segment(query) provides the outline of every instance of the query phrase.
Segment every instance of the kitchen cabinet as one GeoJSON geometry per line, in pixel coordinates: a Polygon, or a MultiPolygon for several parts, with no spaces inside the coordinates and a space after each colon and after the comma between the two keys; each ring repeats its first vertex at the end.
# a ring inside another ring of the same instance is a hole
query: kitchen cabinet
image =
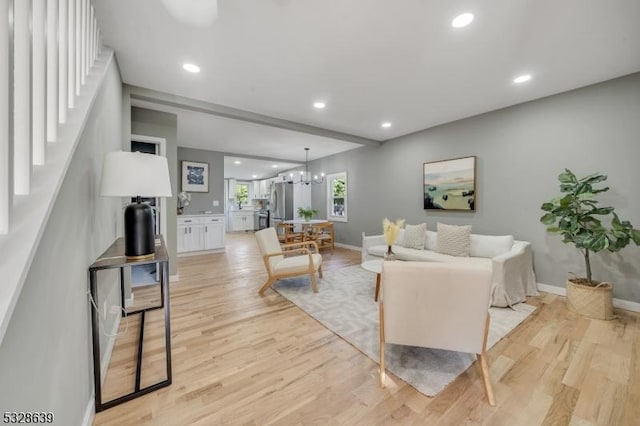
{"type": "Polygon", "coordinates": [[[270,196],[270,191],[272,179],[266,179],[264,180],[260,180],[252,181],[253,195],[253,199],[268,199],[270,196]]]}
{"type": "Polygon", "coordinates": [[[254,218],[254,211],[232,211],[231,214],[232,231],[251,231],[255,229],[254,218]]]}
{"type": "Polygon", "coordinates": [[[252,181],[252,189],[253,199],[258,199],[262,198],[262,195],[260,187],[260,181],[259,181],[255,180],[257,181],[252,181]]]}
{"type": "Polygon", "coordinates": [[[225,241],[225,224],[224,215],[189,215],[187,216],[179,216],[177,219],[177,253],[183,253],[224,249],[225,241]]]}

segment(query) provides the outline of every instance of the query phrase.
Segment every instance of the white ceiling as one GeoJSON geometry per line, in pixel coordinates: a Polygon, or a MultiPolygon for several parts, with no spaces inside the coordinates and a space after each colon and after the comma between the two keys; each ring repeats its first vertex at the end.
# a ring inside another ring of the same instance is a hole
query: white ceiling
{"type": "Polygon", "coordinates": [[[260,180],[276,176],[280,172],[295,168],[302,164],[290,163],[279,161],[266,161],[257,159],[233,156],[224,156],[225,178],[233,178],[237,180],[260,180]],[[236,161],[240,161],[242,164],[235,164],[236,161]],[[273,168],[274,164],[277,168],[273,168]]]}
{"type": "MultiPolygon", "coordinates": [[[[640,0],[497,0],[481,2],[466,0],[348,0],[218,0],[202,0],[93,0],[106,45],[114,47],[125,83],[376,140],[385,140],[432,126],[640,71],[640,0]],[[451,19],[461,12],[474,12],[475,20],[467,28],[455,29],[450,26],[451,19]],[[534,75],[529,83],[515,85],[511,79],[524,72],[534,75]],[[197,63],[203,71],[191,75],[182,69],[183,62],[197,63]],[[328,103],[324,110],[315,110],[311,104],[318,99],[328,103]],[[388,129],[382,129],[379,124],[388,120],[394,124],[388,129]]],[[[214,143],[210,149],[280,157],[281,145],[295,139],[233,120],[229,124],[209,115],[210,124],[200,123],[184,130],[187,143],[202,144],[195,132],[215,130],[224,149],[214,143]]],[[[186,115],[183,122],[197,118],[186,115]]],[[[319,155],[318,146],[311,151],[319,155]]]]}

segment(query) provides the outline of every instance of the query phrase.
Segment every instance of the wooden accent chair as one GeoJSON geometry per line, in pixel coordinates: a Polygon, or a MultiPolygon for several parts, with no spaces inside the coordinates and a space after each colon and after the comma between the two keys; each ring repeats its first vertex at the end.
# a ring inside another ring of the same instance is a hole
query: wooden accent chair
{"type": "Polygon", "coordinates": [[[278,240],[278,237],[274,228],[266,228],[255,233],[256,238],[268,275],[268,279],[258,292],[263,296],[265,291],[278,279],[286,278],[308,274],[310,278],[312,289],[316,294],[318,291],[315,275],[316,270],[320,278],[322,278],[322,257],[318,252],[318,247],[315,241],[311,241],[285,244],[281,245],[278,240]]]}
{"type": "Polygon", "coordinates": [[[385,376],[385,364],[384,355],[385,343],[416,346],[472,353],[476,353],[481,370],[486,394],[489,404],[495,407],[495,402],[486,359],[486,348],[490,319],[488,311],[490,300],[492,271],[484,266],[425,262],[384,261],[381,277],[382,293],[379,305],[380,325],[380,386],[384,388],[385,376]]]}
{"type": "Polygon", "coordinates": [[[329,248],[332,255],[334,251],[334,229],[333,222],[326,222],[324,223],[314,224],[310,226],[308,231],[305,235],[305,240],[312,241],[316,241],[320,250],[324,248],[329,248]]]}

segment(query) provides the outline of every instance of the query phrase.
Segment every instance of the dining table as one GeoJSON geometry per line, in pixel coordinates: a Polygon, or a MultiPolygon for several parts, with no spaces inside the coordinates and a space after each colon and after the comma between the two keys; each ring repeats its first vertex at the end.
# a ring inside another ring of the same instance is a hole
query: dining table
{"type": "Polygon", "coordinates": [[[288,224],[292,224],[297,230],[297,232],[302,232],[304,233],[307,228],[312,225],[327,223],[330,221],[326,219],[311,219],[307,220],[303,219],[293,219],[291,220],[286,220],[282,223],[288,224]]]}

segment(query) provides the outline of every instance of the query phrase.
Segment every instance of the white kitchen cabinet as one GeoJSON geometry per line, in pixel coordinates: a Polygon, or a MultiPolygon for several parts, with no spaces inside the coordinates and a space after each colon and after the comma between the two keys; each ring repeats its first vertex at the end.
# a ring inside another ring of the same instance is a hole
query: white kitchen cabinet
{"type": "Polygon", "coordinates": [[[260,187],[260,181],[257,180],[253,181],[252,182],[252,187],[253,199],[257,199],[262,198],[261,194],[262,195],[260,187]]]}
{"type": "Polygon", "coordinates": [[[262,180],[259,185],[261,197],[262,199],[266,199],[269,197],[270,189],[270,180],[266,179],[268,180],[262,180]]]}
{"type": "Polygon", "coordinates": [[[231,213],[232,227],[232,231],[246,231],[255,229],[254,218],[254,211],[234,211],[231,213]]]}
{"type": "Polygon", "coordinates": [[[224,248],[225,240],[225,223],[223,217],[216,217],[214,218],[207,218],[203,220],[204,231],[203,235],[204,249],[208,250],[224,248]]]}
{"type": "Polygon", "coordinates": [[[177,251],[179,254],[184,253],[196,253],[200,251],[211,250],[219,250],[224,249],[225,241],[225,221],[223,215],[190,215],[177,217],[177,251]]]}

